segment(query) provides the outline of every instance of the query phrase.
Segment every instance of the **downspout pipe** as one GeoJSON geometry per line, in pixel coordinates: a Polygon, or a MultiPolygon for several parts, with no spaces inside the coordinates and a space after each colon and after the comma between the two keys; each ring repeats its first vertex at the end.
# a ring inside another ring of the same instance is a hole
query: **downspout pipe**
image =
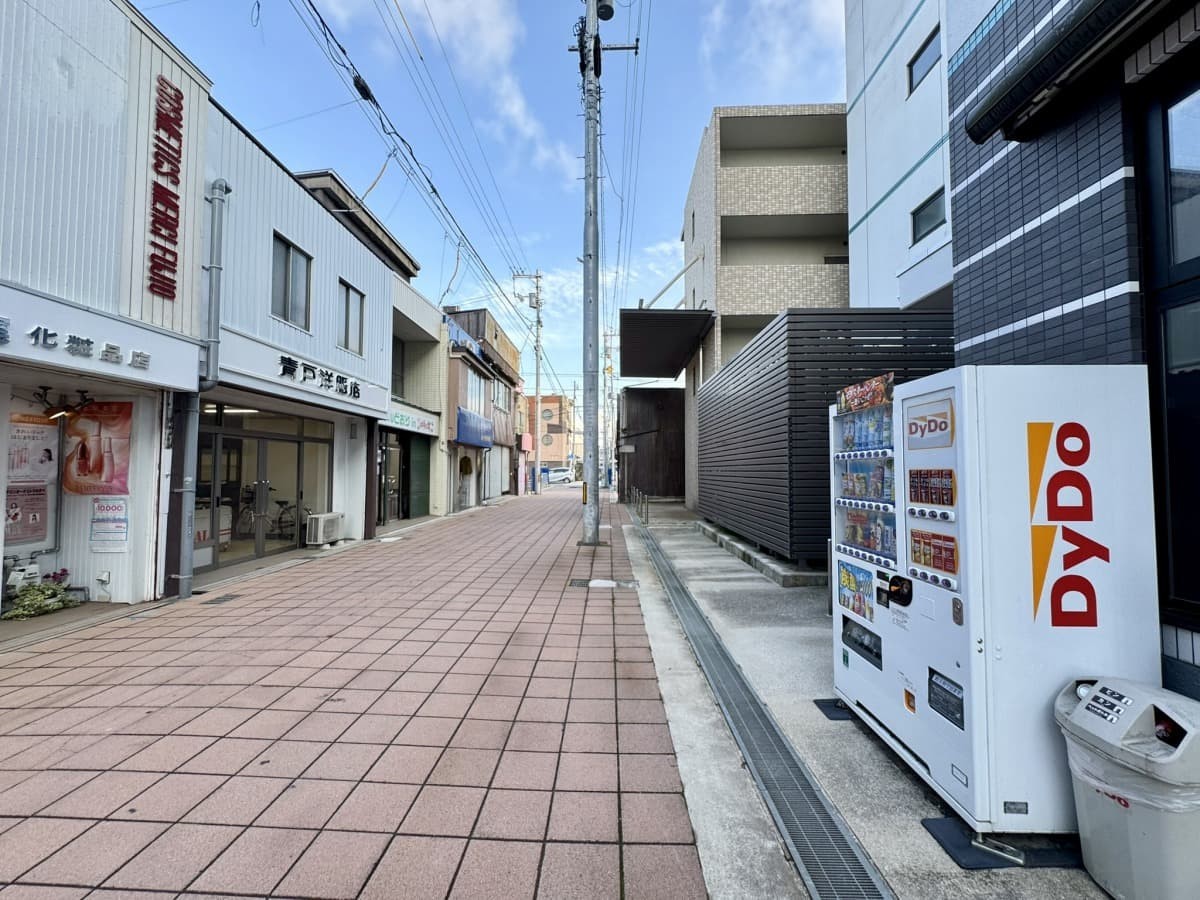
{"type": "Polygon", "coordinates": [[[221,284],[223,265],[223,225],[226,197],[232,190],[224,178],[218,178],[212,183],[208,200],[210,204],[210,227],[209,260],[205,268],[208,272],[208,317],[205,337],[206,355],[203,376],[199,378],[197,392],[178,395],[175,412],[178,417],[177,440],[183,453],[179,468],[179,487],[174,490],[178,500],[179,544],[178,598],[185,599],[192,595],[194,576],[195,506],[200,404],[199,393],[211,390],[217,386],[219,377],[220,311],[221,284]]]}

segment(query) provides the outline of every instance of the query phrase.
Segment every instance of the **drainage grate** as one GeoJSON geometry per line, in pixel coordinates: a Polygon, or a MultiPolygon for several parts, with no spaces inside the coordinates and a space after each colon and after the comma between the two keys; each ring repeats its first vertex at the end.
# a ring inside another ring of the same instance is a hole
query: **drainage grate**
{"type": "Polygon", "coordinates": [[[227,594],[200,601],[202,605],[216,605],[225,603],[235,599],[241,596],[240,594],[227,594]]]}
{"type": "Polygon", "coordinates": [[[748,683],[662,551],[654,535],[638,523],[648,552],[745,760],[782,835],[806,887],[815,900],[858,898],[865,900],[890,900],[894,896],[844,821],[819,788],[769,712],[748,683]]]}
{"type": "Polygon", "coordinates": [[[591,583],[591,579],[570,579],[568,583],[569,586],[575,588],[585,588],[589,587],[591,583]]]}

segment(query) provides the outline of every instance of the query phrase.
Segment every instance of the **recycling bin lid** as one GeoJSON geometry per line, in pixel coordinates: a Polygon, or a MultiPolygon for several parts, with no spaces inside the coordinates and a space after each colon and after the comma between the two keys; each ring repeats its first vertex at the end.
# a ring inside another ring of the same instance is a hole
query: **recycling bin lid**
{"type": "Polygon", "coordinates": [[[1148,774],[1166,783],[1183,786],[1200,785],[1200,702],[1154,685],[1114,678],[1076,678],[1064,687],[1055,701],[1055,718],[1065,735],[1099,754],[1134,770],[1148,774]]]}

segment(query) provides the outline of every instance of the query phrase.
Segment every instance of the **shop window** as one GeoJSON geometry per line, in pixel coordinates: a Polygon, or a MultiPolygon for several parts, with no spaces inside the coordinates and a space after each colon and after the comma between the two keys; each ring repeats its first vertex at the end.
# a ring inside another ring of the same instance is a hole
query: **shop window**
{"type": "Polygon", "coordinates": [[[915,245],[946,222],[945,213],[944,189],[940,189],[925,201],[912,212],[912,243],[915,245]]]}
{"type": "Polygon", "coordinates": [[[304,419],[303,431],[304,437],[332,440],[334,436],[334,427],[331,422],[318,420],[304,419]]]}
{"type": "Polygon", "coordinates": [[[926,40],[908,64],[908,88],[910,95],[935,66],[940,57],[940,28],[935,28],[933,32],[926,40]]]}
{"type": "Polygon", "coordinates": [[[309,320],[312,258],[277,234],[274,236],[272,282],[272,315],[284,320],[305,330],[309,329],[309,320]]]}
{"type": "Polygon", "coordinates": [[[363,351],[363,323],[365,303],[365,295],[344,281],[339,281],[340,323],[339,346],[354,353],[361,355],[363,351]]]}
{"type": "Polygon", "coordinates": [[[394,398],[403,399],[404,393],[405,346],[403,341],[397,337],[393,337],[392,344],[391,394],[394,398]]]}
{"type": "Polygon", "coordinates": [[[302,487],[303,507],[305,515],[330,512],[330,490],[331,482],[330,445],[322,443],[306,442],[303,445],[303,483],[302,487]]]}
{"type": "Polygon", "coordinates": [[[1172,261],[1175,265],[1200,258],[1200,89],[1171,106],[1167,111],[1170,222],[1172,261]]]}

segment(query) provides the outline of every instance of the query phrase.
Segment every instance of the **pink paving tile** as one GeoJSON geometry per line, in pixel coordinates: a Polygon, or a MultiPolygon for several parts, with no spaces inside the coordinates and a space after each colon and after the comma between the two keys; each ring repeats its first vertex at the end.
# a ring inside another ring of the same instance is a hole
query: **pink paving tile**
{"type": "Polygon", "coordinates": [[[543,841],[550,808],[551,792],[541,791],[492,789],[487,794],[474,833],[476,837],[543,841]]]}
{"type": "Polygon", "coordinates": [[[357,744],[337,743],[331,745],[304,773],[305,777],[356,781],[362,779],[378,759],[385,749],[385,744],[357,744]]]}
{"type": "Polygon", "coordinates": [[[467,714],[468,718],[503,720],[510,721],[514,720],[519,709],[522,698],[513,696],[490,695],[482,696],[474,697],[467,714]]]}
{"type": "Polygon", "coordinates": [[[155,773],[125,772],[102,772],[91,780],[41,811],[40,815],[99,819],[104,818],[150,786],[163,776],[155,773]]]}
{"type": "Polygon", "coordinates": [[[95,777],[96,772],[63,771],[38,772],[0,793],[0,815],[11,816],[23,816],[32,815],[95,777]]]}
{"type": "Polygon", "coordinates": [[[269,828],[248,828],[189,887],[194,891],[237,892],[262,895],[270,893],[308,846],[315,833],[310,831],[269,828]]]}
{"type": "Polygon", "coordinates": [[[550,790],[554,785],[558,757],[557,753],[547,753],[506,750],[502,755],[492,782],[492,788],[531,789],[550,790]]]}
{"type": "Polygon", "coordinates": [[[396,745],[387,748],[369,771],[366,777],[368,781],[421,784],[425,781],[442,753],[442,747],[432,747],[396,745]]]}
{"type": "Polygon", "coordinates": [[[437,718],[432,717],[414,716],[401,730],[395,739],[395,743],[400,744],[435,746],[447,746],[459,723],[457,719],[437,718]]]}
{"type": "Polygon", "coordinates": [[[264,826],[319,829],[324,826],[353,788],[352,782],[302,778],[292,781],[270,806],[255,821],[255,825],[264,826]]]}
{"type": "Polygon", "coordinates": [[[568,722],[565,727],[562,748],[563,752],[617,753],[616,728],[614,724],[574,723],[568,722]]]}
{"type": "Polygon", "coordinates": [[[610,679],[614,677],[614,663],[605,661],[580,661],[575,664],[574,678],[591,678],[610,679]]]}
{"type": "Polygon", "coordinates": [[[428,780],[430,784],[469,786],[488,786],[500,756],[500,749],[479,749],[451,748],[444,751],[439,761],[429,776],[428,780]]]}
{"type": "Polygon", "coordinates": [[[707,893],[697,852],[694,846],[651,846],[625,846],[624,851],[624,900],[707,900],[707,893]]]}
{"type": "Polygon", "coordinates": [[[397,681],[399,676],[396,672],[383,670],[368,670],[359,673],[345,684],[348,688],[376,691],[387,691],[397,681]]]}
{"type": "Polygon", "coordinates": [[[556,678],[571,679],[575,673],[576,663],[568,661],[548,661],[544,660],[537,663],[533,671],[533,676],[541,678],[556,678]]]}
{"type": "Polygon", "coordinates": [[[470,694],[454,694],[439,692],[433,692],[418,711],[420,716],[427,717],[438,717],[461,718],[465,716],[474,699],[470,694]]]}
{"type": "Polygon", "coordinates": [[[215,739],[210,737],[170,735],[163,737],[114,767],[118,769],[159,772],[171,772],[210,745],[215,739]]]}
{"type": "Polygon", "coordinates": [[[253,685],[244,688],[231,695],[223,701],[223,705],[261,710],[269,706],[289,692],[289,688],[282,686],[253,685]]]}
{"type": "Polygon", "coordinates": [[[622,839],[627,843],[689,843],[693,841],[693,834],[683,794],[651,793],[622,793],[621,798],[622,839]]]}
{"type": "Polygon", "coordinates": [[[228,780],[184,817],[185,821],[197,823],[247,825],[261,814],[289,784],[288,779],[235,776],[228,780]]]}
{"type": "Polygon", "coordinates": [[[241,828],[233,826],[221,826],[178,824],[171,827],[105,882],[105,887],[137,889],[182,890],[241,833],[241,828]]]}
{"type": "Polygon", "coordinates": [[[0,883],[13,880],[23,872],[57,851],[93,825],[93,821],[78,819],[29,818],[0,833],[0,883]]]}
{"type": "Polygon", "coordinates": [[[311,712],[319,707],[335,693],[334,689],[301,686],[292,688],[276,700],[271,703],[272,708],[311,712]]]}
{"type": "Polygon", "coordinates": [[[617,704],[618,720],[623,723],[657,724],[666,722],[665,708],[661,700],[619,700],[617,704]]]}
{"type": "Polygon", "coordinates": [[[540,843],[505,841],[474,840],[469,843],[450,895],[451,900],[482,900],[501,896],[507,900],[520,900],[534,896],[542,847],[540,843]]]}
{"type": "Polygon", "coordinates": [[[407,716],[393,716],[368,713],[359,716],[355,721],[337,740],[342,743],[390,743],[396,736],[408,720],[407,716]]]}
{"type": "Polygon", "coordinates": [[[449,889],[467,842],[462,839],[423,837],[400,835],[391,842],[361,894],[362,900],[443,900],[449,889]]]}
{"type": "Polygon", "coordinates": [[[208,774],[234,774],[244,767],[272,744],[270,740],[241,738],[220,738],[201,752],[182,764],[176,771],[183,773],[208,774]]]}
{"type": "Polygon", "coordinates": [[[614,683],[611,679],[577,678],[572,682],[571,697],[577,699],[612,700],[615,695],[614,683]]]}
{"type": "Polygon", "coordinates": [[[363,782],[357,785],[336,812],[325,828],[332,829],[395,833],[420,789],[417,785],[363,782]]]}
{"type": "Polygon", "coordinates": [[[564,699],[570,696],[571,679],[565,678],[554,678],[536,677],[531,679],[526,691],[526,696],[536,698],[549,698],[564,699]]]}
{"type": "Polygon", "coordinates": [[[591,753],[564,753],[560,755],[556,786],[556,790],[579,791],[614,791],[618,789],[617,774],[617,757],[611,754],[591,753]]]}
{"type": "Polygon", "coordinates": [[[617,679],[616,684],[617,696],[622,699],[634,699],[653,700],[660,699],[657,680],[653,679],[617,679]]]}
{"type": "Polygon", "coordinates": [[[618,662],[616,665],[616,676],[620,679],[635,679],[639,678],[648,679],[657,679],[657,674],[653,662],[618,662]]]}
{"type": "Polygon", "coordinates": [[[303,683],[305,687],[328,688],[338,689],[343,687],[351,681],[357,671],[353,669],[329,668],[315,670],[303,683]]]}
{"type": "Polygon", "coordinates": [[[432,692],[439,684],[443,676],[439,673],[410,672],[401,676],[395,684],[395,688],[400,691],[423,692],[432,692]]]}
{"type": "Polygon", "coordinates": [[[513,725],[506,746],[510,750],[557,752],[561,745],[564,726],[558,723],[518,722],[513,725]]]}
{"type": "Polygon", "coordinates": [[[331,745],[324,742],[281,740],[273,743],[260,753],[258,757],[249,762],[243,770],[245,775],[284,777],[289,778],[298,777],[331,745]]]}
{"type": "Polygon", "coordinates": [[[571,792],[557,791],[554,795],[549,824],[548,839],[561,841],[616,842],[618,838],[618,795],[614,793],[590,792],[571,792]]]}
{"type": "Polygon", "coordinates": [[[306,713],[301,711],[281,710],[263,710],[254,713],[246,722],[236,728],[230,733],[230,737],[274,739],[281,737],[305,717],[306,713]]]}
{"type": "Polygon", "coordinates": [[[485,675],[490,674],[495,664],[493,660],[489,658],[464,657],[456,662],[452,667],[450,671],[454,674],[480,674],[485,675]]]}
{"type": "Polygon", "coordinates": [[[318,741],[329,742],[336,741],[343,732],[352,725],[358,714],[318,711],[310,713],[284,736],[288,741],[318,741]]]}
{"type": "Polygon", "coordinates": [[[619,897],[621,892],[619,848],[614,844],[605,845],[585,844],[548,844],[545,848],[540,877],[538,895],[539,900],[595,900],[619,897]]]}
{"type": "Polygon", "coordinates": [[[88,895],[103,900],[103,894],[89,893],[90,889],[85,888],[81,889],[18,884],[0,888],[0,897],[4,900],[78,900],[88,895]]]}
{"type": "Polygon", "coordinates": [[[438,689],[444,692],[457,693],[477,694],[485,680],[485,675],[467,674],[446,674],[442,679],[438,689]]]}
{"type": "Polygon", "coordinates": [[[131,799],[111,814],[110,818],[173,822],[177,820],[226,781],[225,776],[172,774],[164,777],[139,795],[131,799]]]}
{"type": "Polygon", "coordinates": [[[499,749],[504,747],[513,724],[508,721],[474,720],[467,720],[461,724],[450,742],[450,747],[457,747],[481,749],[499,749]]]}
{"type": "Polygon", "coordinates": [[[428,785],[421,790],[399,829],[401,833],[450,836],[465,836],[470,834],[485,793],[484,788],[428,785]]]}
{"type": "Polygon", "coordinates": [[[252,710],[241,708],[214,708],[207,711],[176,729],[175,734],[222,737],[238,727],[254,714],[252,710]]]}
{"type": "Polygon", "coordinates": [[[615,701],[603,699],[571,699],[567,716],[567,722],[604,723],[615,723],[617,719],[617,711],[615,701]]]}
{"type": "Polygon", "coordinates": [[[318,835],[277,888],[278,894],[325,898],[356,898],[389,841],[389,837],[381,834],[342,832],[325,832],[318,835]]]}
{"type": "Polygon", "coordinates": [[[674,748],[669,729],[665,724],[633,724],[623,723],[618,725],[618,735],[620,751],[630,753],[674,753],[674,748]]]}
{"type": "Polygon", "coordinates": [[[517,715],[517,721],[554,722],[563,722],[566,718],[568,700],[564,699],[532,698],[526,698],[522,703],[517,715]]]}
{"type": "Polygon", "coordinates": [[[636,792],[682,792],[682,788],[676,758],[673,754],[622,754],[619,759],[621,787],[623,791],[636,792]]]}
{"type": "Polygon", "coordinates": [[[480,690],[481,695],[522,696],[529,680],[527,676],[503,675],[491,675],[487,679],[480,690]]]}
{"type": "Polygon", "coordinates": [[[55,884],[85,884],[98,885],[151,842],[168,827],[164,824],[140,822],[119,822],[112,821],[98,823],[25,874],[22,879],[32,882],[55,884]]]}

